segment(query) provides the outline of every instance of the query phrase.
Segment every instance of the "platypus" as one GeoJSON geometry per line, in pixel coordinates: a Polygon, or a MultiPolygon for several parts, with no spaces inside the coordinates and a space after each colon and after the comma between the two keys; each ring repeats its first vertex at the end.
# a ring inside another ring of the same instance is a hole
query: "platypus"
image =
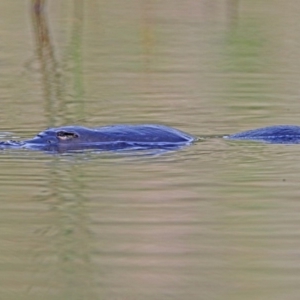
{"type": "MultiPolygon", "coordinates": [[[[67,126],[54,128],[50,128],[36,135],[34,138],[22,141],[6,141],[0,142],[0,149],[13,148],[22,148],[47,151],[52,152],[64,152],[90,149],[102,151],[121,150],[136,150],[159,149],[171,150],[180,148],[191,144],[199,138],[182,131],[163,125],[150,124],[132,125],[121,124],[95,128],[91,128],[79,126],[67,126]]],[[[300,126],[290,125],[277,125],[241,132],[223,137],[230,140],[245,140],[276,144],[296,144],[300,143],[300,126]]]]}
{"type": "Polygon", "coordinates": [[[41,150],[53,152],[64,152],[91,149],[103,151],[116,150],[164,149],[169,150],[179,148],[190,144],[197,139],[193,136],[176,129],[167,126],[151,124],[135,125],[121,125],[115,125],[96,128],[91,128],[79,126],[67,126],[54,128],[50,128],[38,134],[32,139],[21,141],[6,141],[0,142],[0,149],[9,148],[24,148],[36,150],[41,150]]]}

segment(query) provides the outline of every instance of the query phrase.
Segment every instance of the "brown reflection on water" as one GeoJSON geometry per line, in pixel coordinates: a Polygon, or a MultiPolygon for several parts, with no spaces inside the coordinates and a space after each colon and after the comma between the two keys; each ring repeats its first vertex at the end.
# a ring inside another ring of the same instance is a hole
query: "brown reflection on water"
{"type": "Polygon", "coordinates": [[[60,97],[61,83],[61,75],[59,72],[59,66],[56,58],[55,57],[55,52],[53,43],[50,34],[48,23],[46,16],[45,8],[46,1],[40,0],[32,0],[32,21],[33,21],[35,37],[37,58],[39,62],[40,68],[42,88],[43,88],[44,94],[45,107],[46,113],[48,116],[48,126],[52,126],[56,124],[55,120],[57,117],[58,109],[55,109],[55,102],[60,101],[64,98],[60,97]]]}
{"type": "Polygon", "coordinates": [[[40,66],[41,80],[41,87],[44,92],[45,111],[48,121],[48,127],[74,123],[74,120],[84,120],[84,114],[83,87],[82,77],[81,52],[83,17],[83,0],[73,0],[73,10],[70,39],[69,44],[59,60],[56,56],[57,50],[55,49],[49,27],[49,19],[52,19],[47,14],[46,0],[32,0],[32,18],[35,36],[37,57],[40,66]],[[67,93],[67,90],[72,91],[71,95],[67,93]],[[72,105],[67,104],[72,100],[72,105]],[[66,72],[66,70],[71,70],[71,72],[66,72]]]}
{"type": "Polygon", "coordinates": [[[151,58],[153,58],[156,39],[155,34],[155,22],[154,22],[152,14],[153,8],[152,6],[154,5],[152,0],[147,0],[145,1],[141,1],[141,17],[142,15],[141,22],[141,34],[143,49],[144,68],[146,73],[150,71],[151,58]]]}
{"type": "Polygon", "coordinates": [[[228,0],[227,10],[228,12],[228,19],[230,27],[235,26],[238,21],[239,15],[239,10],[240,0],[228,0]]]}
{"type": "MultiPolygon", "coordinates": [[[[35,199],[49,205],[50,211],[47,215],[48,224],[38,231],[40,239],[45,241],[45,246],[41,248],[36,259],[46,260],[45,251],[52,253],[56,261],[55,268],[55,278],[49,280],[48,285],[55,293],[59,293],[61,297],[74,299],[95,298],[92,290],[88,289],[92,281],[93,271],[90,254],[90,236],[88,227],[89,221],[85,207],[86,198],[84,194],[85,187],[80,179],[82,175],[80,169],[74,165],[62,169],[55,159],[49,168],[46,177],[47,194],[35,199]],[[54,237],[49,240],[48,235],[54,237]]],[[[83,1],[73,1],[73,12],[69,45],[59,59],[50,32],[48,19],[52,18],[47,14],[46,1],[32,1],[32,18],[35,36],[37,58],[40,66],[41,86],[44,92],[45,114],[47,118],[48,126],[57,126],[65,124],[72,124],[75,120],[84,119],[84,110],[81,55],[81,42],[83,18],[83,1]],[[67,90],[73,90],[72,94],[68,97],[67,90]],[[72,100],[72,105],[67,104],[72,100]]],[[[40,267],[36,272],[41,272],[40,267]]]]}
{"type": "Polygon", "coordinates": [[[42,260],[50,252],[54,259],[49,267],[55,269],[55,277],[49,280],[49,286],[62,297],[76,299],[92,299],[96,297],[94,291],[91,287],[94,280],[94,268],[91,253],[93,241],[89,228],[90,224],[89,213],[87,205],[88,199],[85,195],[87,188],[86,183],[83,179],[84,175],[82,168],[77,165],[62,165],[59,159],[54,159],[49,169],[45,185],[47,192],[41,197],[37,197],[36,201],[44,203],[49,209],[47,215],[48,223],[43,226],[39,231],[40,242],[44,240],[45,244],[41,246],[41,250],[38,257],[42,260]]]}

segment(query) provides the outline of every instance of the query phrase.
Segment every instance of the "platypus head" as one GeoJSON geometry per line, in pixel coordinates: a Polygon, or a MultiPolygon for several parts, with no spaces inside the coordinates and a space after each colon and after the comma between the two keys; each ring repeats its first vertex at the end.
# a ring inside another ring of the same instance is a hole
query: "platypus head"
{"type": "Polygon", "coordinates": [[[65,126],[67,127],[50,128],[38,134],[32,139],[26,140],[24,144],[26,148],[36,149],[40,150],[51,151],[55,151],[62,152],[72,150],[79,150],[89,148],[86,146],[96,141],[100,141],[101,140],[99,136],[96,138],[93,130],[84,127],[76,126],[65,126]]]}

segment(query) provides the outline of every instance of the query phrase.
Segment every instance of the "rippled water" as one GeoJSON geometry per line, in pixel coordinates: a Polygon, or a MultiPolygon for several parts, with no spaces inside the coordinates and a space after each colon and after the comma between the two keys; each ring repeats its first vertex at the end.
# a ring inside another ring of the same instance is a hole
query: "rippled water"
{"type": "Polygon", "coordinates": [[[0,5],[1,50],[0,55],[1,78],[0,82],[1,102],[0,119],[1,139],[30,137],[48,127],[70,124],[97,126],[118,123],[158,123],[172,126],[200,137],[209,137],[179,151],[152,155],[125,153],[98,153],[92,152],[58,155],[22,150],[14,151],[8,150],[0,152],[0,287],[1,299],[280,299],[298,299],[300,271],[300,233],[299,146],[272,145],[224,140],[221,135],[273,124],[299,124],[300,37],[299,24],[300,4],[296,1],[207,1],[148,0],[112,1],[47,1],[45,9],[40,9],[38,1],[17,1],[1,0],[0,5]]]}

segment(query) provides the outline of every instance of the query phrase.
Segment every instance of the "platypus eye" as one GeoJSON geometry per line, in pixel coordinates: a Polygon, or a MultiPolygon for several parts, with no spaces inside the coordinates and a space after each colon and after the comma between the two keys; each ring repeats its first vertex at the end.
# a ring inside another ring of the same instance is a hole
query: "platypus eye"
{"type": "Polygon", "coordinates": [[[56,134],[57,137],[61,140],[68,140],[72,139],[80,137],[79,136],[79,135],[73,132],[62,131],[58,131],[56,134]]]}

